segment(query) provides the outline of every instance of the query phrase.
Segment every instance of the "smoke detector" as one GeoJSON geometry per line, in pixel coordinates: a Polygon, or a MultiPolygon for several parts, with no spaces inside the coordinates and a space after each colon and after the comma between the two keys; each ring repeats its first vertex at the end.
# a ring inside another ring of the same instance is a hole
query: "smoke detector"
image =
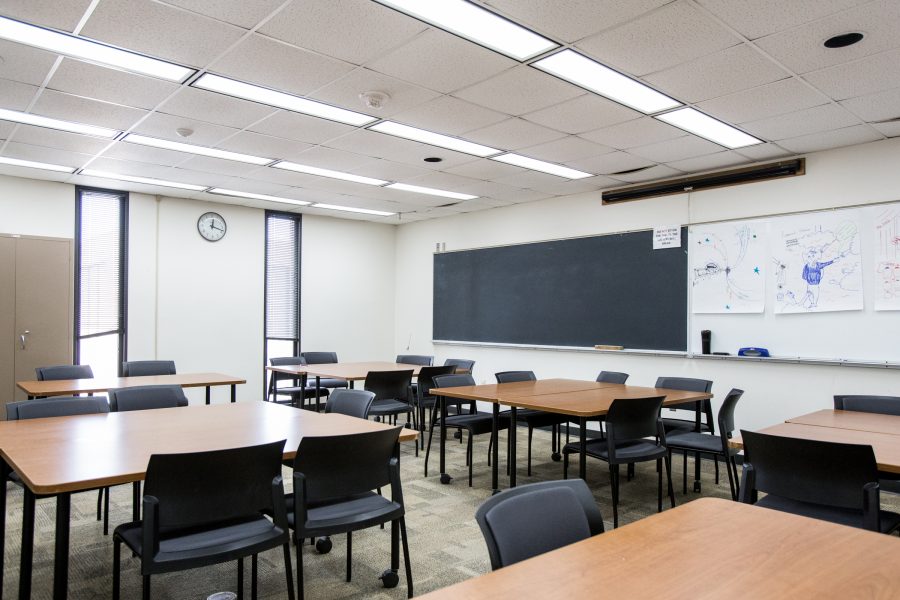
{"type": "Polygon", "coordinates": [[[177,128],[175,131],[178,136],[184,138],[190,137],[194,132],[194,130],[190,128],[177,128]]]}
{"type": "Polygon", "coordinates": [[[359,97],[366,107],[375,110],[379,110],[383,108],[391,98],[389,94],[379,91],[368,91],[359,94],[359,97]]]}

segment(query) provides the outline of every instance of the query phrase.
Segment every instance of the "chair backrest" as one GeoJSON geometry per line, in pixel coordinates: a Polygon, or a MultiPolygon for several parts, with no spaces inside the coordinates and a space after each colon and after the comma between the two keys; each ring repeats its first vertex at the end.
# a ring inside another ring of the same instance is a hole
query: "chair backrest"
{"type": "Polygon", "coordinates": [[[509,383],[513,382],[536,381],[536,377],[533,371],[505,371],[495,373],[497,383],[509,383]]]}
{"type": "Polygon", "coordinates": [[[305,365],[309,364],[307,360],[302,356],[294,356],[290,357],[278,357],[270,358],[269,361],[271,366],[278,366],[305,365]]]}
{"type": "Polygon", "coordinates": [[[477,385],[471,374],[450,374],[448,375],[440,375],[433,377],[433,388],[445,388],[477,385]]]}
{"type": "Polygon", "coordinates": [[[364,389],[375,393],[375,400],[384,400],[391,399],[403,401],[405,402],[409,400],[409,390],[412,378],[413,370],[403,370],[401,371],[369,371],[366,377],[364,385],[364,389]]]}
{"type": "Polygon", "coordinates": [[[581,540],[604,531],[602,517],[594,499],[586,483],[580,479],[542,482],[508,489],[487,499],[477,510],[475,516],[486,542],[493,571],[500,568],[581,540]]]}
{"type": "Polygon", "coordinates": [[[834,406],[835,410],[841,410],[865,412],[892,415],[900,415],[900,397],[896,396],[849,395],[834,395],[834,406]]]}
{"type": "Polygon", "coordinates": [[[80,379],[90,379],[94,377],[91,367],[88,365],[62,365],[56,366],[39,367],[35,369],[37,380],[42,381],[80,379]]]}
{"type": "Polygon", "coordinates": [[[735,431],[735,422],[734,415],[737,404],[745,391],[733,387],[729,392],[722,404],[719,410],[718,417],[718,422],[720,434],[730,438],[731,433],[735,431]]]}
{"type": "Polygon", "coordinates": [[[294,472],[303,474],[305,478],[306,502],[313,503],[352,496],[386,486],[390,483],[390,462],[397,450],[401,427],[349,435],[327,436],[307,436],[301,439],[294,463],[294,472]]]}
{"type": "Polygon", "coordinates": [[[606,419],[607,423],[608,437],[611,443],[657,436],[659,432],[659,413],[665,396],[655,396],[655,397],[616,399],[611,403],[606,419]]]}
{"type": "Polygon", "coordinates": [[[397,355],[395,363],[418,365],[423,366],[431,366],[433,363],[433,356],[421,355],[397,355]]]}
{"type": "Polygon", "coordinates": [[[122,412],[166,408],[184,407],[190,405],[180,385],[151,385],[112,389],[108,390],[110,411],[115,412],[122,412]]]}
{"type": "Polygon", "coordinates": [[[331,392],[327,400],[325,410],[326,413],[336,413],[366,419],[368,418],[369,411],[376,395],[371,391],[341,388],[338,388],[331,392]]]}
{"type": "Polygon", "coordinates": [[[654,387],[681,390],[709,393],[714,382],[707,380],[694,378],[674,377],[658,377],[654,387]]]}
{"type": "Polygon", "coordinates": [[[272,481],[281,475],[282,459],[285,440],[255,446],[191,453],[169,454],[155,454],[150,457],[146,474],[144,494],[158,499],[158,524],[161,533],[232,521],[274,510],[272,481]]]}
{"type": "Polygon", "coordinates": [[[337,363],[338,360],[336,352],[302,352],[301,356],[306,360],[307,364],[322,364],[337,363]]]}
{"type": "Polygon", "coordinates": [[[444,361],[444,366],[449,366],[451,365],[456,366],[456,372],[466,372],[471,373],[473,370],[475,362],[474,360],[462,359],[449,358],[444,361]]]}
{"type": "MultiPolygon", "coordinates": [[[[863,509],[863,488],[867,483],[878,482],[877,464],[872,447],[867,445],[846,444],[777,436],[741,430],[745,459],[745,467],[750,463],[755,474],[754,490],[795,500],[843,508],[863,509]]],[[[741,490],[745,493],[753,490],[741,490]]]]}
{"type": "Polygon", "coordinates": [[[143,361],[127,361],[123,362],[123,376],[127,377],[132,376],[172,375],[177,373],[174,361],[168,360],[145,360],[143,361]]]}
{"type": "Polygon", "coordinates": [[[457,367],[454,365],[445,365],[443,366],[430,366],[422,367],[417,378],[417,392],[420,398],[424,398],[429,395],[430,389],[434,386],[433,377],[438,376],[453,374],[457,367]]]}
{"type": "Polygon", "coordinates": [[[601,382],[619,384],[625,384],[629,377],[629,373],[608,371],[601,371],[598,375],[596,379],[597,382],[601,382]]]}
{"type": "Polygon", "coordinates": [[[6,403],[6,420],[21,420],[39,418],[105,413],[109,413],[109,406],[105,396],[76,397],[72,396],[58,396],[54,397],[6,403]]]}

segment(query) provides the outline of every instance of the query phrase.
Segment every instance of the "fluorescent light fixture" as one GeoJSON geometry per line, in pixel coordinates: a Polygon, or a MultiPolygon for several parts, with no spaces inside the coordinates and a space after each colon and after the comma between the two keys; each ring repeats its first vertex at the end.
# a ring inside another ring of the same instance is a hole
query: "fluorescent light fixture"
{"type": "Polygon", "coordinates": [[[77,168],[45,163],[4,157],[0,157],[0,164],[46,170],[60,172],[73,173],[77,168]]]}
{"type": "Polygon", "coordinates": [[[208,73],[203,75],[190,85],[195,87],[228,95],[288,110],[348,124],[355,126],[360,126],[375,122],[377,118],[364,114],[336,107],[312,100],[208,73]]]}
{"type": "Polygon", "coordinates": [[[194,191],[201,191],[206,190],[209,186],[198,185],[174,182],[159,179],[136,176],[125,175],[104,171],[89,169],[84,169],[78,174],[86,176],[103,178],[143,184],[184,189],[194,191]]]}
{"type": "Polygon", "coordinates": [[[580,171],[559,165],[512,153],[507,153],[496,157],[492,157],[492,159],[501,162],[570,179],[580,179],[593,176],[592,174],[580,171]]]}
{"type": "Polygon", "coordinates": [[[761,140],[707,115],[693,108],[687,107],[656,116],[656,118],[694,134],[732,149],[763,143],[761,140]]]}
{"type": "Polygon", "coordinates": [[[568,49],[533,63],[532,66],[642,112],[649,114],[681,106],[681,103],[645,85],[580,54],[568,49]]]}
{"type": "Polygon", "coordinates": [[[515,23],[465,0],[375,0],[384,5],[391,7],[426,22],[492,49],[518,60],[523,61],[558,47],[558,44],[515,23]]]}
{"type": "Polygon", "coordinates": [[[252,199],[256,199],[281,203],[293,204],[303,206],[311,204],[310,202],[274,196],[262,194],[245,192],[219,188],[212,188],[206,191],[213,194],[252,199]]]}
{"type": "Polygon", "coordinates": [[[478,198],[478,196],[447,191],[433,188],[397,183],[393,183],[384,187],[388,188],[423,194],[450,198],[460,200],[469,200],[478,198]]]}
{"type": "Polygon", "coordinates": [[[482,157],[486,157],[501,152],[501,150],[481,145],[458,138],[432,132],[390,121],[384,121],[367,128],[371,130],[395,136],[482,157]]]}
{"type": "Polygon", "coordinates": [[[285,161],[281,161],[271,166],[278,168],[313,175],[348,181],[358,183],[369,185],[382,186],[388,183],[388,181],[381,180],[328,169],[321,168],[285,161]]]}
{"type": "Polygon", "coordinates": [[[242,162],[258,165],[266,165],[276,160],[271,158],[265,158],[206,147],[177,142],[135,134],[129,134],[123,138],[123,141],[159,148],[217,158],[242,162]]]}
{"type": "Polygon", "coordinates": [[[84,38],[35,26],[0,16],[0,38],[31,46],[109,67],[146,75],[180,83],[187,79],[195,70],[171,63],[113,47],[84,38]]]}
{"type": "Polygon", "coordinates": [[[116,137],[120,132],[117,130],[55,119],[27,113],[0,108],[0,120],[10,121],[30,125],[66,131],[81,134],[111,139],[116,137]]]}
{"type": "Polygon", "coordinates": [[[381,211],[369,209],[341,206],[321,203],[315,203],[310,207],[348,212],[373,215],[382,216],[389,216],[397,214],[393,212],[381,211]]]}

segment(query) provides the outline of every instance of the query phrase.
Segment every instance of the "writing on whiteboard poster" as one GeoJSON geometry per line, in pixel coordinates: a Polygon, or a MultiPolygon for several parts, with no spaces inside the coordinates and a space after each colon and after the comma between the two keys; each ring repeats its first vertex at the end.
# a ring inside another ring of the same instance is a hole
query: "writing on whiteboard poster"
{"type": "Polygon", "coordinates": [[[874,306],[875,310],[900,310],[900,209],[896,206],[891,206],[878,211],[875,216],[873,243],[875,247],[875,291],[874,306]]]}
{"type": "Polygon", "coordinates": [[[765,271],[767,250],[766,225],[762,222],[730,222],[696,226],[692,228],[690,237],[691,251],[692,308],[694,313],[762,313],[765,307],[765,271]]]}

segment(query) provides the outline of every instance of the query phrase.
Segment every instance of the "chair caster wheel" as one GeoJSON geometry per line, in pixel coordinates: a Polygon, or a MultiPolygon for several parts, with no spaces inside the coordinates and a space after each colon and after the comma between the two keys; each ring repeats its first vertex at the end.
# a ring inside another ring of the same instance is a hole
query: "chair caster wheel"
{"type": "Polygon", "coordinates": [[[695,481],[693,485],[693,492],[698,493],[702,492],[701,491],[701,482],[699,481],[695,481]]]}
{"type": "Polygon", "coordinates": [[[449,484],[452,479],[452,477],[445,473],[440,474],[440,482],[443,484],[449,484]]]}
{"type": "Polygon", "coordinates": [[[555,462],[560,462],[562,458],[561,454],[557,452],[551,455],[551,459],[555,462]]]}
{"type": "Polygon", "coordinates": [[[332,549],[333,545],[330,537],[322,537],[316,539],[315,545],[317,552],[321,554],[325,554],[329,553],[332,549]]]}
{"type": "Polygon", "coordinates": [[[462,438],[462,434],[461,431],[455,431],[453,434],[454,439],[460,439],[462,438]]]}
{"type": "Polygon", "coordinates": [[[399,577],[396,571],[390,569],[386,569],[382,574],[380,578],[385,588],[394,588],[398,585],[399,581],[399,577]]]}

